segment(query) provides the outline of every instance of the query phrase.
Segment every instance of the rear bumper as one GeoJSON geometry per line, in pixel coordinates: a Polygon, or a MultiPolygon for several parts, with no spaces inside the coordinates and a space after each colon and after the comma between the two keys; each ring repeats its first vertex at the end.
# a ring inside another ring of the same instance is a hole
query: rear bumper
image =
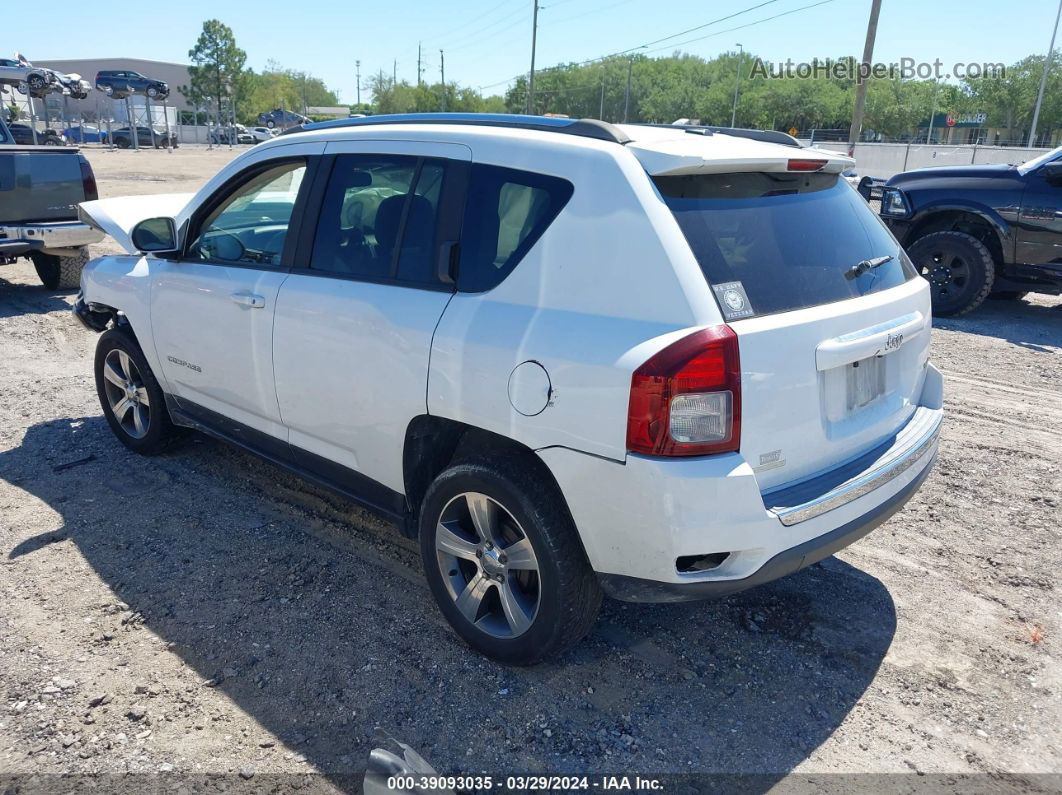
{"type": "Polygon", "coordinates": [[[900,510],[920,487],[931,471],[937,451],[934,444],[932,456],[917,477],[885,501],[866,514],[822,535],[776,554],[753,574],[742,579],[677,583],[653,581],[619,575],[599,574],[599,581],[608,595],[617,599],[634,602],[671,602],[692,601],[722,597],[772,581],[796,572],[830,556],[864,537],[900,510]]]}
{"type": "Polygon", "coordinates": [[[942,378],[937,370],[928,364],[920,404],[904,428],[876,449],[821,476],[783,490],[761,492],[755,471],[739,453],[686,459],[659,459],[629,454],[623,464],[561,448],[542,449],[538,453],[554,475],[564,495],[591,564],[609,595],[629,601],[678,601],[699,599],[733,593],[784,576],[830,555],[868,533],[901,508],[926,478],[936,458],[942,415],[942,378]]]}
{"type": "Polygon", "coordinates": [[[103,233],[81,222],[60,222],[52,223],[0,226],[0,240],[7,242],[23,241],[32,245],[27,250],[44,249],[56,249],[75,248],[99,242],[104,238],[103,233]]]}

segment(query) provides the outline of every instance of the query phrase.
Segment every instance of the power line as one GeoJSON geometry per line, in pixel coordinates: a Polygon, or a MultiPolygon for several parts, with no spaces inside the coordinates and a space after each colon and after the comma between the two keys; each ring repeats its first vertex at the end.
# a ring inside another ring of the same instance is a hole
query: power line
{"type": "MultiPolygon", "coordinates": [[[[634,0],[619,0],[619,2],[615,2],[608,5],[593,8],[566,18],[549,20],[546,24],[551,25],[561,24],[577,20],[587,16],[628,4],[634,0]]],[[[558,4],[554,3],[549,6],[541,6],[542,9],[551,8],[558,4]]]]}
{"type": "MultiPolygon", "coordinates": [[[[633,47],[571,64],[573,66],[581,66],[615,57],[632,53],[639,50],[644,50],[653,45],[676,38],[691,32],[705,28],[750,12],[779,1],[780,0],[766,0],[760,3],[710,21],[658,39],[633,47]]],[[[762,23],[790,13],[830,2],[834,0],[822,0],[822,2],[796,9],[792,11],[728,30],[678,43],[670,46],[676,46],[701,40],[705,38],[762,23]]],[[[492,84],[478,86],[480,90],[487,89],[506,84],[522,76],[527,73],[522,73],[492,84]]],[[[657,49],[667,49],[667,47],[657,49]]]]}
{"type": "Polygon", "coordinates": [[[495,35],[500,30],[491,30],[498,26],[516,18],[526,16],[526,9],[521,7],[514,10],[513,12],[499,18],[478,29],[470,31],[466,31],[447,43],[450,49],[454,49],[467,46],[472,43],[476,43],[484,38],[484,34],[491,35],[495,35]]]}
{"type": "MultiPolygon", "coordinates": [[[[482,38],[489,38],[493,40],[501,34],[518,26],[524,25],[527,20],[520,18],[508,25],[492,32],[489,36],[482,38]]],[[[449,48],[452,51],[464,50],[479,44],[484,39],[475,39],[463,44],[449,48]]],[[[524,14],[523,9],[520,14],[524,14]]]]}
{"type": "Polygon", "coordinates": [[[709,38],[740,30],[774,20],[801,11],[824,5],[835,1],[833,0],[821,0],[818,2],[793,9],[759,20],[691,39],[667,45],[647,51],[647,54],[705,40],[709,38]]]}
{"type": "Polygon", "coordinates": [[[677,33],[645,43],[644,47],[650,47],[665,41],[682,36],[687,34],[736,17],[774,3],[780,0],[767,0],[756,5],[693,27],[677,33]]]}
{"type": "Polygon", "coordinates": [[[437,35],[428,39],[428,41],[436,41],[441,40],[456,33],[467,31],[471,25],[516,2],[520,2],[520,0],[506,0],[498,3],[484,12],[472,18],[463,24],[454,28],[449,29],[445,33],[437,35]]]}

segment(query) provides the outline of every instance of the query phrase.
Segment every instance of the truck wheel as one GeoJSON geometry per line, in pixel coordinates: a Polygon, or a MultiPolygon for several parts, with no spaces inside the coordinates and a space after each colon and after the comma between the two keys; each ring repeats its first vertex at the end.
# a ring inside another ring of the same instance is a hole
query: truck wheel
{"type": "Polygon", "coordinates": [[[68,290],[77,288],[80,284],[80,275],[89,258],[87,247],[82,247],[74,254],[67,256],[61,256],[37,253],[31,255],[38,276],[45,287],[50,290],[68,290]]]}
{"type": "Polygon", "coordinates": [[[422,560],[429,586],[446,620],[467,643],[485,655],[509,664],[529,665],[559,653],[581,640],[593,625],[602,599],[602,591],[581,547],[574,524],[555,485],[533,466],[520,464],[510,456],[469,460],[449,467],[433,481],[423,501],[419,521],[422,560]]]}
{"type": "Polygon", "coordinates": [[[99,339],[96,350],[94,368],[97,391],[104,416],[118,440],[129,449],[142,454],[153,454],[161,451],[180,434],[169,417],[163,393],[134,337],[126,330],[119,327],[104,332],[99,339]]]}
{"type": "Polygon", "coordinates": [[[989,249],[975,237],[959,231],[937,231],[919,238],[908,249],[908,253],[916,268],[930,282],[934,315],[949,316],[964,314],[978,307],[990,292],[995,278],[995,263],[989,249]]]}

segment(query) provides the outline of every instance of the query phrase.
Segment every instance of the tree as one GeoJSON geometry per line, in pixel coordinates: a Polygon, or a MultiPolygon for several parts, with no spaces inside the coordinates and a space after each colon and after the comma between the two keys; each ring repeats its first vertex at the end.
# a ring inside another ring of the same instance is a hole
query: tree
{"type": "Polygon", "coordinates": [[[244,88],[242,84],[244,75],[243,69],[246,61],[246,53],[237,46],[231,28],[217,20],[207,20],[195,45],[188,53],[193,65],[189,66],[190,85],[180,87],[181,93],[191,102],[197,105],[205,101],[213,102],[220,118],[225,98],[236,101],[244,88]]]}

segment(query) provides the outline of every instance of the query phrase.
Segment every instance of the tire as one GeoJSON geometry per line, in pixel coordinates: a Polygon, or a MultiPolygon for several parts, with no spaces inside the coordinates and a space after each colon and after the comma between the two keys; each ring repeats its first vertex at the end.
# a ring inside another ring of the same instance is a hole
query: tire
{"type": "Polygon", "coordinates": [[[52,290],[70,290],[79,287],[81,273],[89,258],[87,248],[80,248],[76,253],[69,256],[61,256],[38,253],[33,254],[32,258],[37,274],[45,288],[52,290]]]}
{"type": "Polygon", "coordinates": [[[121,443],[134,452],[149,455],[163,451],[179,434],[169,416],[163,391],[151,371],[136,340],[129,331],[120,327],[105,331],[99,339],[96,350],[94,368],[97,391],[103,413],[112,431],[121,443]]]}
{"type": "Polygon", "coordinates": [[[153,86],[149,86],[146,90],[146,95],[150,98],[154,99],[159,96],[159,91],[157,87],[153,86]]]}
{"type": "Polygon", "coordinates": [[[978,307],[991,291],[995,276],[995,262],[988,248],[975,237],[959,231],[937,231],[921,237],[908,247],[908,253],[917,270],[931,283],[933,314],[940,316],[952,316],[964,314],[978,307]]]}
{"type": "Polygon", "coordinates": [[[989,299],[994,300],[1022,300],[1028,295],[1028,291],[1004,290],[992,291],[988,296],[989,299]]]}
{"type": "Polygon", "coordinates": [[[46,83],[44,77],[38,74],[32,74],[27,77],[26,83],[31,91],[40,91],[45,87],[46,83]]]}
{"type": "Polygon", "coordinates": [[[430,486],[421,506],[420,523],[421,554],[427,580],[441,612],[460,637],[482,654],[504,663],[528,666],[568,649],[584,637],[595,621],[602,599],[602,591],[582,549],[577,532],[557,487],[531,461],[523,462],[510,456],[493,456],[457,463],[440,474],[430,486]],[[441,526],[450,533],[445,537],[438,532],[441,526]],[[485,517],[477,524],[472,515],[485,517]]]}
{"type": "Polygon", "coordinates": [[[52,137],[48,136],[44,139],[43,145],[48,146],[58,146],[62,145],[60,141],[52,137]]]}
{"type": "Polygon", "coordinates": [[[270,129],[271,129],[275,128],[276,124],[274,120],[271,119],[267,121],[265,126],[270,129]]]}
{"type": "Polygon", "coordinates": [[[129,149],[131,146],[131,138],[116,138],[115,145],[120,149],[129,149]]]}

